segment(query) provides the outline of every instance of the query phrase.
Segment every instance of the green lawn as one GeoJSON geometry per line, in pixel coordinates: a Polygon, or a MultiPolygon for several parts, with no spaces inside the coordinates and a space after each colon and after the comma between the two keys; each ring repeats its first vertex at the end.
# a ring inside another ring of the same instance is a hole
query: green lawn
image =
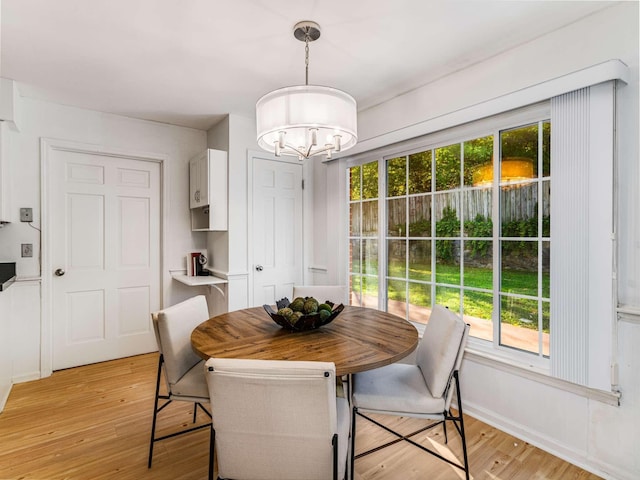
{"type": "MultiPolygon", "coordinates": [[[[488,292],[464,290],[464,300],[465,314],[480,318],[491,319],[493,304],[493,271],[487,268],[467,267],[464,270],[464,282],[465,286],[488,290],[488,292]]],[[[538,329],[538,300],[525,299],[503,296],[501,308],[502,322],[508,323],[534,329],[538,329]]],[[[435,302],[459,311],[461,275],[459,266],[436,264],[435,282],[452,286],[437,285],[435,302]]],[[[533,296],[538,296],[538,273],[514,270],[503,270],[501,281],[501,292],[533,296]]],[[[412,263],[407,276],[405,262],[390,260],[387,274],[392,277],[428,282],[432,281],[431,265],[412,263]]],[[[431,286],[409,281],[409,304],[427,306],[431,306],[431,286]]],[[[402,280],[388,280],[388,299],[406,302],[406,282],[402,280]]],[[[549,332],[549,313],[548,302],[543,302],[543,331],[549,332]]],[[[370,281],[363,285],[365,294],[378,296],[377,283],[370,281]]],[[[542,294],[548,298],[549,292],[549,274],[545,273],[542,279],[542,294]]]]}

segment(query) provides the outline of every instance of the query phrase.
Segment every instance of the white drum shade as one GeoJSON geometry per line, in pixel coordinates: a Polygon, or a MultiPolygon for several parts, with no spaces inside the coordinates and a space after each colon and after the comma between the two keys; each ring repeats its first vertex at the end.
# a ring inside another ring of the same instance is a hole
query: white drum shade
{"type": "Polygon", "coordinates": [[[310,85],[302,85],[279,89],[271,92],[259,99],[256,105],[257,139],[259,146],[265,150],[277,154],[297,156],[301,158],[308,158],[314,155],[323,153],[330,157],[332,152],[343,151],[355,145],[357,141],[357,108],[355,99],[345,92],[329,87],[310,85]]]}

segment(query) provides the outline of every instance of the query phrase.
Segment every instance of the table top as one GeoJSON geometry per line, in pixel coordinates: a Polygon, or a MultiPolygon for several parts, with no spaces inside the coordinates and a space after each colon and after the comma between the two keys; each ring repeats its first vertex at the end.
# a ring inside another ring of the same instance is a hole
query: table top
{"type": "Polygon", "coordinates": [[[356,373],[394,363],[408,355],[418,346],[418,334],[416,328],[409,322],[395,315],[368,308],[345,306],[344,311],[330,323],[317,329],[301,332],[285,330],[274,322],[260,306],[222,314],[207,320],[194,329],[191,336],[191,343],[196,353],[204,359],[212,357],[278,360],[334,361],[337,376],[356,373]]]}

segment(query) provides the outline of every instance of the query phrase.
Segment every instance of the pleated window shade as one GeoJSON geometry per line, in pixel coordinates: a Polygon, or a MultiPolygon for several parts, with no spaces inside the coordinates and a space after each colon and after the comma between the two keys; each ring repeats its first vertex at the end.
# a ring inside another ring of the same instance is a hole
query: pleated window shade
{"type": "Polygon", "coordinates": [[[550,343],[551,374],[564,380],[602,390],[610,390],[612,382],[610,372],[612,344],[612,326],[615,321],[613,291],[613,210],[614,112],[615,82],[606,82],[598,85],[578,90],[552,98],[551,103],[551,174],[552,188],[551,211],[551,323],[550,343]]]}

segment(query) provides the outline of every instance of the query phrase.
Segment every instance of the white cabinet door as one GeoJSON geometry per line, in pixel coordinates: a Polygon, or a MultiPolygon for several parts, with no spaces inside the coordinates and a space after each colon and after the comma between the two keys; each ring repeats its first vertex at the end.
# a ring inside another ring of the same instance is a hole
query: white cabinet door
{"type": "Polygon", "coordinates": [[[210,219],[209,230],[222,231],[226,231],[228,227],[228,175],[227,152],[223,151],[208,149],[208,166],[207,170],[208,180],[208,187],[207,191],[210,209],[210,219]]]}
{"type": "Polygon", "coordinates": [[[191,223],[193,231],[226,231],[228,227],[228,173],[227,152],[210,149],[202,154],[192,159],[189,164],[190,182],[190,197],[191,223]]]}
{"type": "Polygon", "coordinates": [[[209,172],[209,164],[207,151],[200,155],[192,159],[189,164],[190,178],[190,208],[198,208],[209,204],[209,184],[208,180],[209,172]]]}
{"type": "Polygon", "coordinates": [[[157,349],[149,312],[159,309],[160,293],[160,193],[159,188],[160,168],[158,163],[95,154],[54,150],[51,166],[51,205],[52,271],[45,274],[52,276],[52,304],[53,370],[153,351],[157,349]]]}

